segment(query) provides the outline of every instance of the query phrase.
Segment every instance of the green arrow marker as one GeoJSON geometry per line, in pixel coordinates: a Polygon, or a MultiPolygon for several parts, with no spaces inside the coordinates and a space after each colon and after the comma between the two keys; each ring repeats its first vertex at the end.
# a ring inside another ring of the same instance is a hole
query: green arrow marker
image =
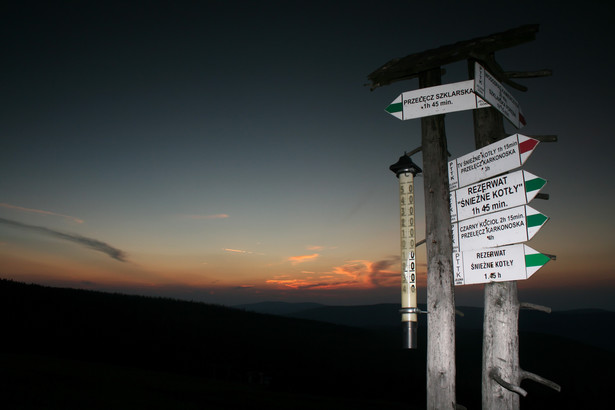
{"type": "Polygon", "coordinates": [[[547,216],[541,213],[536,213],[538,214],[531,215],[527,215],[527,224],[528,228],[536,227],[542,225],[548,220],[547,216]]]}
{"type": "Polygon", "coordinates": [[[402,98],[403,94],[401,94],[385,108],[385,111],[396,117],[401,120],[405,119],[404,118],[403,105],[402,98]]]}
{"type": "Polygon", "coordinates": [[[549,257],[543,254],[539,253],[534,253],[536,254],[529,254],[525,255],[526,266],[527,268],[534,267],[540,267],[546,264],[550,259],[549,257]]]}
{"type": "Polygon", "coordinates": [[[403,109],[403,105],[400,101],[399,103],[393,103],[386,107],[385,110],[386,111],[389,113],[394,113],[401,112],[403,109]]]}
{"type": "Polygon", "coordinates": [[[529,206],[525,206],[526,212],[526,220],[527,226],[528,240],[532,238],[541,228],[546,222],[549,218],[545,215],[541,213],[529,206]]]}
{"type": "Polygon", "coordinates": [[[541,253],[540,253],[526,245],[523,245],[525,254],[526,273],[528,278],[548,262],[551,261],[549,257],[541,253]]]}
{"type": "Polygon", "coordinates": [[[526,193],[527,193],[539,190],[545,185],[547,181],[544,179],[537,177],[536,178],[525,180],[525,187],[526,193]]]}

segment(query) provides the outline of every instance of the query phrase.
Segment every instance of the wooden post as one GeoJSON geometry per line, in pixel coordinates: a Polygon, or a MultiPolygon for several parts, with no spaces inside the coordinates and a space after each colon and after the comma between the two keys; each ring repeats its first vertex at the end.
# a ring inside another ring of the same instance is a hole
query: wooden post
{"type": "MultiPolygon", "coordinates": [[[[448,162],[444,121],[444,114],[421,118],[426,221],[426,237],[428,270],[427,289],[428,321],[427,383],[427,409],[455,409],[455,343],[454,290],[452,268],[452,244],[450,222],[448,176],[446,166],[448,162]]],[[[510,78],[526,77],[524,73],[507,76],[494,59],[494,52],[534,40],[539,25],[526,25],[514,29],[484,37],[463,41],[399,58],[392,59],[367,76],[373,89],[395,82],[419,77],[419,86],[423,88],[441,84],[441,66],[459,61],[484,57],[484,67],[510,86],[522,90],[527,89],[510,78]]],[[[518,408],[518,397],[511,397],[509,391],[500,390],[499,386],[508,383],[518,386],[518,380],[528,372],[520,372],[518,361],[518,338],[517,323],[519,307],[516,282],[485,285],[485,328],[483,369],[491,369],[491,379],[484,381],[490,371],[483,372],[483,396],[492,395],[487,399],[483,399],[483,409],[514,408],[518,408]]],[[[492,108],[474,110],[475,140],[478,148],[505,137],[501,115],[492,108]]],[[[551,73],[544,70],[531,75],[547,75],[551,73]]],[[[470,75],[473,79],[474,72],[472,67],[470,75]]]]}
{"type": "Polygon", "coordinates": [[[496,376],[514,386],[519,386],[521,382],[519,360],[519,341],[518,328],[519,302],[517,296],[517,283],[513,281],[489,283],[485,285],[485,301],[483,347],[482,380],[482,409],[502,409],[519,410],[520,402],[518,393],[505,388],[498,380],[496,376]]]}
{"type": "MultiPolygon", "coordinates": [[[[517,284],[514,280],[510,282],[494,282],[485,284],[484,309],[484,323],[482,369],[482,409],[519,409],[520,402],[518,394],[503,387],[497,380],[503,380],[513,385],[519,386],[520,382],[518,321],[519,311],[519,303],[517,295],[517,284]]],[[[502,115],[494,108],[485,108],[473,111],[475,145],[477,149],[506,137],[502,115]]],[[[472,79],[474,75],[474,61],[470,59],[467,64],[472,79]]]]}
{"type": "MultiPolygon", "coordinates": [[[[444,121],[444,114],[421,118],[424,188],[425,196],[427,264],[427,317],[428,321],[427,352],[427,409],[433,410],[456,409],[455,327],[455,310],[452,259],[452,241],[450,222],[447,145],[444,121]]],[[[441,85],[441,71],[438,67],[419,74],[419,88],[441,85]]]]}

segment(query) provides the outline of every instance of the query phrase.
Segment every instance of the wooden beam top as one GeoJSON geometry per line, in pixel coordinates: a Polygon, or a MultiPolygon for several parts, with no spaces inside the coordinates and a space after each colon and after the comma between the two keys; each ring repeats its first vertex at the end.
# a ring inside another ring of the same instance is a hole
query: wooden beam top
{"type": "Polygon", "coordinates": [[[534,40],[539,28],[539,24],[521,26],[517,28],[483,37],[464,41],[417,53],[401,58],[394,58],[370,74],[368,78],[371,82],[371,90],[398,81],[405,80],[417,77],[419,73],[448,64],[471,58],[481,60],[498,50],[511,47],[534,40]]]}

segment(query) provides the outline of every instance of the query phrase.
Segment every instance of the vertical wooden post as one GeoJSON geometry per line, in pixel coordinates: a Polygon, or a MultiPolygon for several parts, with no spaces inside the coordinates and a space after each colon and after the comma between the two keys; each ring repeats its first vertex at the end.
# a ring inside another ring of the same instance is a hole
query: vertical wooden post
{"type": "MultiPolygon", "coordinates": [[[[520,379],[518,323],[519,305],[516,282],[493,282],[484,285],[484,324],[482,366],[482,409],[499,409],[518,410],[520,405],[519,395],[504,388],[494,380],[494,375],[514,385],[519,385],[520,379]]],[[[486,108],[473,111],[475,144],[477,149],[506,137],[502,115],[495,108],[486,108]]],[[[470,78],[474,78],[474,62],[471,58],[468,62],[470,78]]]]}
{"type": "Polygon", "coordinates": [[[520,400],[519,394],[504,388],[496,381],[497,377],[517,387],[520,383],[519,350],[518,323],[519,305],[517,294],[517,283],[513,281],[489,283],[485,285],[485,299],[482,372],[482,409],[496,409],[519,410],[520,400]]]}
{"type": "MultiPolygon", "coordinates": [[[[447,166],[448,162],[444,115],[437,115],[421,118],[423,164],[425,203],[427,262],[427,316],[428,320],[427,353],[427,409],[432,410],[456,409],[455,327],[455,310],[452,259],[452,239],[450,225],[449,195],[447,166]]],[[[441,69],[437,68],[419,73],[419,88],[441,85],[441,69]]]]}
{"type": "MultiPolygon", "coordinates": [[[[455,409],[456,393],[454,290],[452,262],[452,237],[450,229],[449,191],[447,167],[448,160],[444,124],[444,114],[421,118],[426,220],[426,236],[428,272],[427,287],[428,322],[427,377],[427,409],[455,409]]],[[[491,383],[496,380],[503,384],[519,381],[517,320],[519,304],[517,300],[516,283],[499,283],[485,286],[485,334],[483,367],[490,378],[488,382],[483,384],[483,396],[492,395],[495,401],[483,401],[485,409],[509,408],[503,404],[518,402],[518,398],[510,398],[491,383]]],[[[479,57],[491,62],[494,68],[499,69],[493,58],[495,51],[515,46],[535,39],[538,25],[526,25],[518,28],[417,53],[391,60],[368,75],[373,89],[399,81],[419,77],[419,87],[424,88],[441,84],[441,66],[455,62],[479,57]]],[[[494,110],[489,108],[474,111],[476,146],[481,147],[504,136],[502,117],[494,110]]],[[[470,72],[473,79],[473,67],[470,72]]]]}

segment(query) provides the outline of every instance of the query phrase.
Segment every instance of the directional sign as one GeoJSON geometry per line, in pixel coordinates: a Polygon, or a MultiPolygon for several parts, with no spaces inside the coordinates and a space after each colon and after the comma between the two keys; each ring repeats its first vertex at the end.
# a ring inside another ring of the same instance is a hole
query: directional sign
{"type": "Polygon", "coordinates": [[[530,240],[548,220],[547,216],[526,205],[465,220],[452,225],[453,251],[461,251],[519,243],[530,240]]]}
{"type": "Polygon", "coordinates": [[[453,253],[453,262],[455,285],[463,285],[520,280],[524,280],[528,278],[549,261],[549,257],[538,252],[524,244],[517,244],[506,246],[453,253]]]}
{"type": "Polygon", "coordinates": [[[499,81],[498,81],[477,62],[475,65],[475,92],[504,115],[517,129],[527,125],[518,103],[499,81]]]}
{"type": "Polygon", "coordinates": [[[524,164],[535,148],[539,141],[535,139],[519,134],[515,134],[451,161],[449,161],[448,169],[449,175],[449,188],[453,190],[500,174],[519,167],[524,164]]]}
{"type": "Polygon", "coordinates": [[[480,108],[491,106],[474,92],[474,79],[461,82],[419,89],[400,94],[385,110],[399,119],[404,120],[423,117],[450,112],[480,108]]]}
{"type": "Polygon", "coordinates": [[[520,170],[509,174],[500,176],[455,190],[450,193],[451,222],[455,222],[505,209],[527,204],[538,194],[547,181],[528,172],[520,170]]]}

